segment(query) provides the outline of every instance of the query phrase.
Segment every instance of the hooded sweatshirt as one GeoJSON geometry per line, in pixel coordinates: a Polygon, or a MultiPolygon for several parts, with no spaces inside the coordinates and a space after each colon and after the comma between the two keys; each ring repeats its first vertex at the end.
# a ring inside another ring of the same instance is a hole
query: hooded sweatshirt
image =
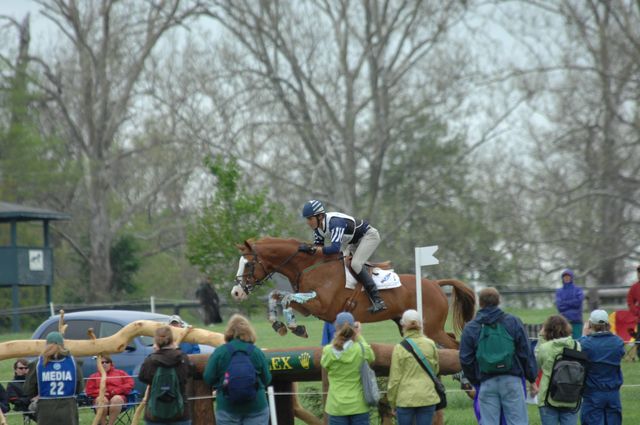
{"type": "Polygon", "coordinates": [[[145,408],[145,420],[149,421],[170,423],[176,421],[183,421],[189,419],[189,406],[188,397],[186,393],[186,384],[189,378],[194,375],[195,369],[193,365],[186,354],[182,353],[179,349],[171,348],[163,348],[153,353],[146,358],[141,367],[139,374],[139,380],[146,384],[151,385],[156,371],[159,366],[166,367],[175,367],[180,385],[180,390],[182,394],[184,402],[183,414],[179,417],[164,421],[162,420],[153,418],[149,410],[145,408]]]}
{"type": "MultiPolygon", "coordinates": [[[[581,350],[581,346],[570,336],[559,338],[544,342],[536,347],[536,358],[539,368],[543,373],[539,386],[538,402],[539,406],[544,406],[547,392],[549,387],[551,374],[556,357],[563,352],[564,348],[568,348],[581,350]]],[[[553,407],[575,407],[575,403],[567,403],[551,402],[553,407]]]]}
{"type": "Polygon", "coordinates": [[[364,392],[360,376],[360,368],[363,361],[372,362],[375,356],[370,346],[360,334],[355,341],[347,341],[342,350],[338,350],[331,344],[324,346],[321,359],[321,366],[327,370],[329,387],[325,410],[329,415],[342,416],[360,414],[369,412],[369,408],[364,398],[364,392]],[[364,349],[363,353],[360,342],[364,349]]]}
{"type": "Polygon", "coordinates": [[[582,307],[584,296],[582,288],[574,285],[574,274],[572,270],[567,269],[562,272],[561,279],[568,274],[571,278],[570,282],[566,283],[562,282],[562,287],[556,291],[556,305],[559,313],[565,317],[570,323],[582,323],[582,307]]]}

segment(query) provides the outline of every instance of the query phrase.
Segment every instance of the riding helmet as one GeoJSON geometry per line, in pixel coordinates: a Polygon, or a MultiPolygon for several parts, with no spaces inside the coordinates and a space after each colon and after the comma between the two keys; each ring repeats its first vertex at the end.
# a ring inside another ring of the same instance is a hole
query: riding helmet
{"type": "Polygon", "coordinates": [[[304,218],[308,218],[314,216],[325,213],[324,205],[320,201],[316,200],[309,200],[303,205],[302,215],[304,218]]]}

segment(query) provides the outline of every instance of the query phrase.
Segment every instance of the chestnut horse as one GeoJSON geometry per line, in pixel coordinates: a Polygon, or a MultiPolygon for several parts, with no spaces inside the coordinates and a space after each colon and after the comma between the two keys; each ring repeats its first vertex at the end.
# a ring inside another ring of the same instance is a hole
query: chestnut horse
{"type": "MultiPolygon", "coordinates": [[[[333,322],[340,311],[350,310],[356,319],[362,323],[392,320],[400,327],[399,320],[406,309],[416,309],[416,294],[415,275],[405,274],[400,275],[401,286],[391,289],[380,290],[380,294],[387,306],[387,310],[373,314],[368,311],[370,301],[365,292],[359,290],[360,283],[354,291],[345,287],[345,265],[341,253],[330,256],[314,256],[299,251],[299,246],[305,243],[294,239],[266,238],[245,241],[244,245],[237,245],[241,252],[240,265],[236,279],[237,284],[232,291],[232,296],[238,300],[246,298],[252,291],[275,273],[280,273],[288,279],[294,291],[285,296],[286,305],[306,315],[310,314],[325,321],[333,322]],[[354,302],[348,303],[349,298],[354,302]]],[[[449,307],[447,297],[441,287],[452,286],[453,322],[455,331],[459,332],[465,324],[473,318],[475,311],[475,293],[462,282],[454,279],[434,280],[422,279],[423,324],[425,334],[446,348],[459,348],[454,336],[444,331],[449,307]]],[[[282,295],[281,291],[274,291],[282,295]]],[[[274,322],[276,318],[269,318],[274,322]]]]}

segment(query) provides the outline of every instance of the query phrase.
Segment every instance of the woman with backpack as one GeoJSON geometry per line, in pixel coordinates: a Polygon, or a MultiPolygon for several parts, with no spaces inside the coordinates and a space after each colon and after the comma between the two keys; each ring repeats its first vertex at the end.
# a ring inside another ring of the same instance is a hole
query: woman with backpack
{"type": "Polygon", "coordinates": [[[217,425],[235,424],[246,425],[261,425],[269,423],[269,410],[265,390],[271,380],[269,365],[262,350],[255,345],[257,338],[256,332],[246,317],[235,313],[230,319],[224,334],[226,344],[219,346],[210,357],[207,364],[203,375],[204,381],[216,389],[216,403],[215,416],[217,425]]]}
{"type": "Polygon", "coordinates": [[[188,356],[180,351],[175,345],[171,326],[164,326],[155,330],[154,345],[155,352],[148,356],[143,363],[138,376],[140,381],[150,386],[144,418],[147,425],[171,424],[176,425],[191,425],[189,404],[186,392],[186,386],[188,379],[194,375],[195,369],[188,356]]]}
{"type": "Polygon", "coordinates": [[[365,400],[363,386],[361,380],[360,368],[363,361],[371,363],[375,357],[372,349],[360,334],[360,323],[355,321],[353,315],[348,312],[341,312],[336,316],[335,325],[336,331],[332,343],[323,348],[321,359],[321,366],[327,371],[329,387],[325,410],[329,417],[329,425],[349,424],[354,425],[369,425],[369,407],[365,400]]]}
{"type": "Polygon", "coordinates": [[[578,403],[570,403],[555,401],[548,395],[554,366],[557,357],[562,354],[565,348],[581,351],[580,344],[572,338],[572,325],[561,315],[551,315],[544,323],[535,352],[536,359],[539,367],[542,371],[542,376],[539,387],[538,402],[541,421],[542,425],[576,425],[578,417],[577,411],[578,403]]]}

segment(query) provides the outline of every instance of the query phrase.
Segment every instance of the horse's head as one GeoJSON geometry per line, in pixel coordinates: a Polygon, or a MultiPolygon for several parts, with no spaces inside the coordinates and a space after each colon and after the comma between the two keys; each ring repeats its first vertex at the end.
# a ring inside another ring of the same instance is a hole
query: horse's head
{"type": "Polygon", "coordinates": [[[232,297],[237,301],[244,301],[249,295],[268,275],[263,263],[260,260],[257,253],[248,240],[243,243],[236,246],[240,249],[241,254],[235,280],[236,282],[231,291],[232,297]]]}
{"type": "Polygon", "coordinates": [[[243,301],[259,286],[267,280],[272,277],[275,272],[284,272],[286,267],[290,266],[289,262],[295,257],[298,252],[296,244],[280,239],[272,239],[266,240],[265,239],[258,241],[246,241],[242,244],[237,246],[241,253],[238,269],[236,275],[236,285],[232,288],[231,295],[237,301],[243,301]]]}

